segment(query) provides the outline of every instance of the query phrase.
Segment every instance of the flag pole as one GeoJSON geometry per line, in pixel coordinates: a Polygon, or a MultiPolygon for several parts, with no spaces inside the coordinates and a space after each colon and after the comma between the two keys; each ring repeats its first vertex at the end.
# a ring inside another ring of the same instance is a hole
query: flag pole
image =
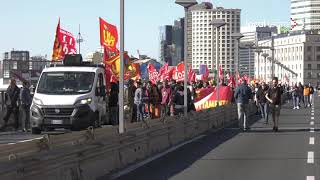
{"type": "Polygon", "coordinates": [[[122,134],[123,134],[125,130],[124,129],[124,0],[120,0],[120,68],[119,87],[119,128],[119,133],[122,134]]]}

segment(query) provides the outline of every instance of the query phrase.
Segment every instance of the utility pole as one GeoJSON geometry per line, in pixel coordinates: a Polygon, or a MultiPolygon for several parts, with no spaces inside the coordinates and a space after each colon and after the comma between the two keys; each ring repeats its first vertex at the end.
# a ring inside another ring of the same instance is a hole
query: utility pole
{"type": "Polygon", "coordinates": [[[78,36],[76,41],[77,41],[79,47],[78,52],[78,54],[81,54],[81,43],[84,41],[81,35],[80,27],[80,23],[79,25],[79,31],[78,36]]]}
{"type": "Polygon", "coordinates": [[[275,56],[274,49],[275,51],[274,46],[274,37],[272,34],[271,39],[272,39],[271,44],[271,49],[272,53],[271,58],[272,58],[271,65],[271,81],[273,79],[274,75],[274,64],[275,56]]]}

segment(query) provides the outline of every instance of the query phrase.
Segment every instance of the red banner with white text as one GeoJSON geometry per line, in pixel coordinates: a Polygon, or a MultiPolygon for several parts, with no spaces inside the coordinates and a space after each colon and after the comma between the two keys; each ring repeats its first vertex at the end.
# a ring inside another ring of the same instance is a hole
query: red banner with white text
{"type": "MultiPolygon", "coordinates": [[[[216,107],[218,102],[217,99],[217,92],[215,88],[205,88],[197,92],[198,97],[195,100],[195,105],[196,111],[200,111],[206,109],[208,109],[216,107]]],[[[231,104],[233,94],[230,87],[228,86],[220,86],[219,99],[219,105],[231,104]]]]}

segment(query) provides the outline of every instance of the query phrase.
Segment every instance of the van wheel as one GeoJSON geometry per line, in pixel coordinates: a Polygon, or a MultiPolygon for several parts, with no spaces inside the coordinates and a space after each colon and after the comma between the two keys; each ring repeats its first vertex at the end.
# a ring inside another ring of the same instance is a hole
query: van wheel
{"type": "Polygon", "coordinates": [[[33,127],[31,130],[32,134],[38,134],[36,135],[41,134],[41,129],[39,128],[33,127]]]}

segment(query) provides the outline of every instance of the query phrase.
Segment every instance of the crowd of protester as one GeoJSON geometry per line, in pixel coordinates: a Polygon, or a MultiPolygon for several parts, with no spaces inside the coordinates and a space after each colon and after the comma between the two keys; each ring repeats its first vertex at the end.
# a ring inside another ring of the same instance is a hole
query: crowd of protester
{"type": "MultiPolygon", "coordinates": [[[[235,88],[231,86],[234,95],[231,102],[237,104],[239,119],[239,126],[244,130],[249,129],[247,122],[248,104],[250,99],[257,107],[257,115],[258,113],[267,125],[269,122],[269,117],[271,114],[274,124],[274,130],[278,131],[278,124],[282,100],[286,99],[288,103],[292,102],[293,109],[307,108],[312,106],[313,104],[315,90],[311,84],[303,85],[300,83],[290,86],[286,83],[280,84],[276,78],[272,81],[268,83],[264,82],[251,84],[243,80],[243,83],[235,88]]],[[[148,119],[154,119],[169,116],[180,115],[184,113],[184,91],[183,82],[177,82],[173,80],[160,82],[154,84],[150,81],[137,81],[129,80],[126,85],[125,92],[126,111],[128,119],[132,122],[139,122],[148,119]]],[[[25,82],[22,89],[18,88],[14,79],[12,79],[11,83],[6,92],[5,104],[7,108],[6,114],[3,118],[3,125],[0,129],[6,129],[10,116],[14,115],[14,128],[18,130],[21,123],[23,131],[29,131],[30,127],[29,116],[29,111],[32,99],[29,88],[29,84],[25,82]],[[25,115],[19,124],[19,109],[25,115]]],[[[108,101],[109,120],[110,124],[115,125],[119,124],[119,107],[118,98],[119,88],[117,83],[111,83],[108,101]]],[[[194,102],[197,97],[199,89],[214,88],[216,83],[213,81],[199,81],[188,84],[187,93],[187,112],[195,111],[195,107],[194,102]]],[[[227,86],[223,81],[219,83],[222,86],[227,86]]]]}
{"type": "MultiPolygon", "coordinates": [[[[313,103],[314,88],[310,85],[302,85],[301,83],[290,86],[286,83],[278,83],[278,78],[276,81],[264,82],[248,83],[244,80],[245,84],[240,85],[236,88],[230,87],[235,95],[232,99],[232,103],[238,103],[238,108],[239,122],[241,122],[244,130],[248,128],[243,119],[245,118],[247,107],[241,104],[248,104],[250,98],[252,102],[254,102],[257,108],[257,115],[258,113],[267,125],[269,122],[269,116],[271,115],[275,124],[274,126],[274,130],[278,131],[278,124],[282,100],[285,99],[293,104],[293,109],[298,109],[302,107],[310,107],[313,103]],[[245,94],[245,98],[236,94],[245,94]]],[[[152,119],[169,116],[180,115],[184,112],[184,92],[183,82],[177,82],[173,80],[169,81],[159,82],[155,84],[149,81],[137,81],[129,80],[126,89],[125,97],[130,121],[135,122],[143,121],[146,119],[152,119]]],[[[187,100],[188,112],[195,111],[194,101],[197,97],[197,91],[202,89],[215,87],[215,81],[199,81],[188,83],[187,95],[187,100]]],[[[110,118],[112,124],[118,124],[118,85],[112,82],[109,102],[110,118]]],[[[223,86],[227,86],[223,81],[219,83],[223,86]]]]}

